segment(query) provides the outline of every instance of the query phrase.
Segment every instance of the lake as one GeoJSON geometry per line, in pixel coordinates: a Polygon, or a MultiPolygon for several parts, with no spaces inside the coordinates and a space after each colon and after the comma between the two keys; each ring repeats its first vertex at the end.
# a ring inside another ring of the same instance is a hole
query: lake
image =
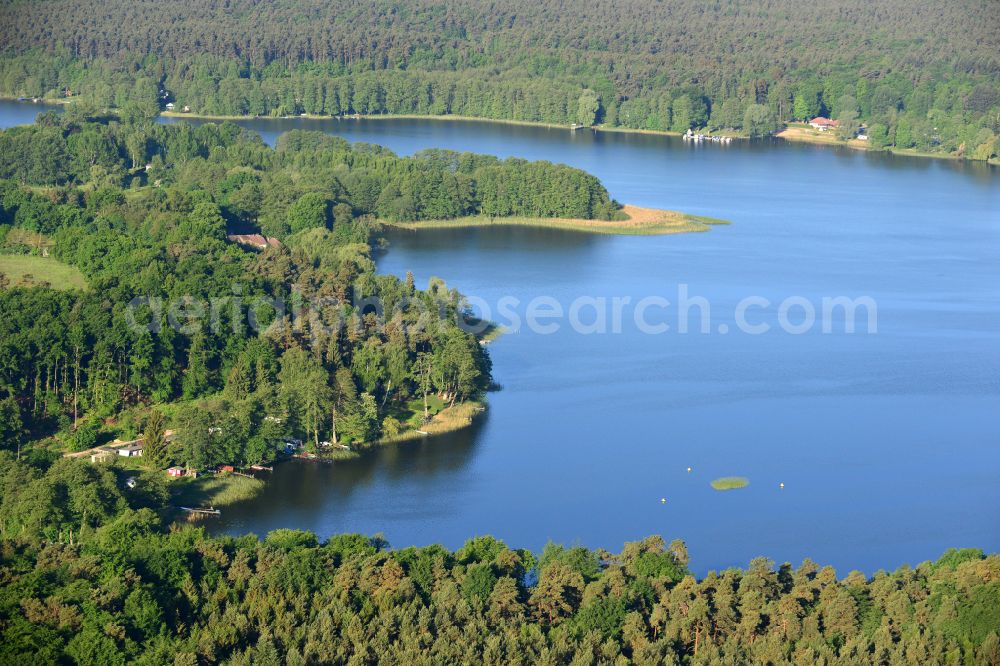
{"type": "MultiPolygon", "coordinates": [[[[271,141],[288,128],[310,128],[383,145],[405,155],[430,146],[564,162],[597,174],[618,201],[725,218],[733,224],[695,235],[621,237],[516,228],[392,232],[379,270],[400,275],[412,269],[420,286],[434,275],[490,307],[493,318],[503,297],[524,323],[528,303],[543,295],[565,310],[582,302],[579,329],[597,322],[596,303],[628,299],[620,332],[590,333],[575,331],[566,317],[552,334],[526,324],[489,345],[500,390],[490,394],[488,412],[465,432],[384,448],[357,461],[331,465],[303,462],[282,464],[258,499],[229,508],[210,529],[236,534],[290,527],[312,530],[322,537],[341,532],[382,533],[395,547],[439,542],[453,548],[475,534],[493,534],[513,546],[540,549],[548,540],[618,550],[623,542],[655,534],[687,540],[696,572],[745,564],[756,555],[796,563],[805,558],[868,572],[937,557],[949,546],[1000,549],[1000,170],[984,165],[868,154],[847,149],[772,141],[693,145],[673,137],[561,130],[475,122],[292,119],[241,121],[271,141]],[[820,312],[823,298],[869,298],[877,307],[877,333],[863,316],[849,334],[841,312],[799,334],[791,333],[810,307],[820,312]],[[632,306],[647,298],[669,299],[645,313],[670,331],[653,335],[635,323],[632,306]],[[690,332],[678,332],[681,289],[696,301],[690,332]],[[745,475],[751,485],[723,493],[710,488],[712,478],[745,475]],[[754,297],[745,319],[771,327],[765,334],[742,332],[736,309],[754,297]],[[704,304],[709,308],[706,333],[699,332],[704,304]],[[792,305],[786,318],[776,305],[792,305]]],[[[1,103],[0,124],[8,124],[12,105],[1,103]]]]}

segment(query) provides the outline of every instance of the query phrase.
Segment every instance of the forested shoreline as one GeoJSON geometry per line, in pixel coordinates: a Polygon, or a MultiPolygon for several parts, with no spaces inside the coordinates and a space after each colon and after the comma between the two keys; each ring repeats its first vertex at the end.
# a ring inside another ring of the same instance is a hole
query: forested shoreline
{"type": "Polygon", "coordinates": [[[827,663],[850,664],[1000,663],[1000,557],[972,549],[950,550],[936,561],[867,576],[855,571],[840,579],[834,570],[806,560],[797,568],[758,557],[746,567],[692,576],[685,543],[654,537],[625,545],[619,553],[549,544],[538,555],[487,536],[473,538],[454,551],[438,546],[390,549],[384,539],[346,533],[321,540],[311,533],[281,528],[265,536],[209,537],[198,527],[168,528],[159,515],[168,495],[162,475],[144,475],[137,488],[125,489],[115,469],[62,458],[37,450],[17,461],[10,452],[0,452],[0,656],[2,663],[159,664],[366,664],[370,663],[601,664],[827,663]]]}
{"type": "Polygon", "coordinates": [[[617,3],[613,8],[590,1],[571,10],[546,2],[456,3],[434,0],[416,2],[264,4],[246,0],[212,8],[184,0],[111,5],[50,0],[12,3],[0,9],[0,94],[74,99],[108,109],[136,101],[162,108],[168,103],[208,116],[365,115],[458,115],[489,119],[681,132],[693,129],[761,136],[785,123],[825,115],[839,120],[842,139],[852,139],[864,123],[870,148],[894,148],[985,160],[997,154],[1000,119],[998,19],[987,3],[967,0],[939,8],[893,0],[872,3],[848,0],[812,5],[783,0],[764,6],[733,2],[709,7],[691,0],[617,3]]]}

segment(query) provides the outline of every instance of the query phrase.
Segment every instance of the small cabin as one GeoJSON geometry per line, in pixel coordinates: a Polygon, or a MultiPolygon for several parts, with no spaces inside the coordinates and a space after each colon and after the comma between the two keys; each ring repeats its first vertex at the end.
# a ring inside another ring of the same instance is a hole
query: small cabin
{"type": "Polygon", "coordinates": [[[227,464],[223,464],[218,466],[217,470],[220,472],[227,472],[231,473],[235,471],[235,466],[227,464]]]}
{"type": "Polygon", "coordinates": [[[101,448],[90,454],[90,459],[91,463],[97,463],[106,462],[113,457],[114,453],[110,450],[105,448],[101,448]]]}
{"type": "Polygon", "coordinates": [[[120,447],[117,451],[119,456],[124,457],[138,457],[142,455],[143,447],[141,443],[136,442],[120,447]]]}
{"type": "Polygon", "coordinates": [[[165,106],[166,110],[169,111],[173,111],[175,108],[175,104],[171,102],[168,102],[165,106]]]}
{"type": "Polygon", "coordinates": [[[182,467],[178,467],[174,466],[176,467],[171,467],[166,470],[168,476],[175,478],[184,476],[185,471],[182,467]]]}

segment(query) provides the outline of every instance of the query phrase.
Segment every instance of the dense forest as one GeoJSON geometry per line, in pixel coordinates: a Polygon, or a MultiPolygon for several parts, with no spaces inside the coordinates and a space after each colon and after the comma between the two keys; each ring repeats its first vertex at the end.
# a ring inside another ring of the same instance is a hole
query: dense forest
{"type": "Polygon", "coordinates": [[[379,220],[445,218],[465,214],[611,217],[617,208],[595,177],[565,166],[434,150],[403,159],[384,149],[302,130],[288,133],[271,149],[258,136],[232,125],[160,125],[143,116],[94,120],[70,114],[43,114],[35,125],[0,132],[0,243],[4,252],[37,256],[42,267],[60,261],[85,275],[89,289],[61,291],[37,285],[7,283],[0,288],[0,445],[10,451],[38,438],[60,450],[84,450],[115,435],[128,439],[152,428],[155,439],[169,426],[179,432],[171,448],[157,452],[161,468],[175,462],[196,470],[221,463],[244,465],[270,460],[284,438],[303,439],[313,451],[324,441],[344,445],[394,436],[428,416],[428,394],[448,405],[477,399],[490,384],[490,361],[462,296],[436,279],[423,291],[412,280],[376,274],[371,253],[379,248],[379,220]],[[232,233],[261,233],[273,241],[262,251],[233,242],[232,233]]]}
{"type": "Polygon", "coordinates": [[[81,98],[102,108],[138,101],[158,109],[170,102],[205,115],[376,114],[454,114],[496,119],[677,131],[700,128],[764,135],[785,122],[826,115],[840,120],[842,137],[851,139],[865,123],[871,147],[911,149],[987,160],[1000,150],[1000,14],[991,0],[962,0],[939,5],[893,0],[833,0],[823,3],[735,0],[707,4],[694,0],[559,3],[542,0],[374,2],[265,2],[249,0],[207,4],[193,0],[125,2],[22,1],[0,5],[0,94],[81,98]]]}
{"type": "Polygon", "coordinates": [[[868,577],[855,571],[840,579],[834,570],[806,560],[797,568],[757,558],[747,568],[710,572],[699,580],[689,573],[686,545],[654,537],[628,544],[618,553],[548,544],[539,555],[510,548],[492,537],[475,537],[453,552],[439,546],[393,550],[381,539],[347,534],[321,541],[312,533],[281,529],[265,536],[211,537],[193,527],[167,529],[156,512],[166,494],[163,475],[144,475],[135,489],[124,488],[112,468],[46,456],[40,451],[19,461],[0,451],[0,662],[7,664],[370,664],[750,664],[1000,664],[1000,557],[971,549],[947,551],[939,560],[868,577]]]}
{"type": "Polygon", "coordinates": [[[272,146],[234,124],[158,124],[155,117],[170,104],[204,115],[447,114],[612,128],[731,131],[753,136],[820,114],[838,118],[843,139],[865,124],[871,147],[913,149],[986,161],[1000,152],[1000,15],[993,0],[924,3],[848,0],[812,4],[782,0],[625,0],[613,3],[506,0],[152,1],[11,0],[0,4],[0,95],[69,99],[63,113],[42,113],[34,125],[0,131],[0,261],[16,258],[37,272],[14,280],[0,270],[0,664],[560,664],[1000,664],[1000,555],[952,548],[935,562],[846,577],[806,559],[798,568],[764,559],[697,577],[684,543],[655,536],[623,545],[620,552],[548,544],[539,554],[482,535],[453,550],[438,545],[393,549],[382,536],[324,535],[282,528],[263,536],[216,536],[178,520],[183,494],[281,456],[288,446],[326,456],[405,436],[452,409],[476,408],[493,381],[483,328],[463,296],[436,277],[424,285],[375,271],[384,223],[478,215],[618,219],[620,207],[594,176],[563,165],[431,149],[409,157],[315,132],[289,131],[272,146]],[[75,457],[111,440],[143,437],[142,459],[75,457]]]}

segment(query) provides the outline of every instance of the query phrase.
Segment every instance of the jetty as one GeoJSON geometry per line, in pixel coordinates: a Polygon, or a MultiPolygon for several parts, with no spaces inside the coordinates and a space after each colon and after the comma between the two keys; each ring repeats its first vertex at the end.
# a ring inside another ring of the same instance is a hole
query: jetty
{"type": "Polygon", "coordinates": [[[707,141],[718,143],[727,144],[731,143],[733,137],[729,136],[706,135],[701,133],[693,133],[690,129],[681,137],[687,141],[692,141],[696,143],[707,141]]]}
{"type": "Polygon", "coordinates": [[[221,511],[213,507],[207,508],[193,508],[189,507],[179,506],[178,508],[186,512],[202,515],[221,515],[221,511]]]}

